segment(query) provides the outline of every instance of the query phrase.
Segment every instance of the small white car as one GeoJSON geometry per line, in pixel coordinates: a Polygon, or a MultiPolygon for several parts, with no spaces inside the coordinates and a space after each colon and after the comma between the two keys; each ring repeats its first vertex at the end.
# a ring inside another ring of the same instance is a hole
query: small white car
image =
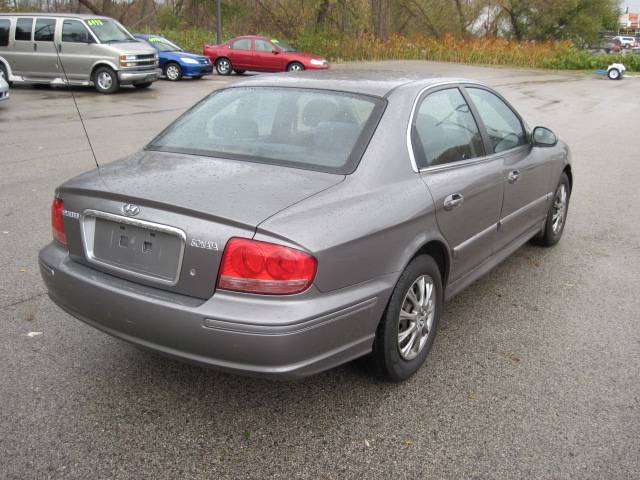
{"type": "Polygon", "coordinates": [[[607,75],[609,79],[614,80],[621,80],[626,70],[626,68],[623,64],[619,63],[615,63],[608,66],[607,71],[607,75]]]}
{"type": "Polygon", "coordinates": [[[632,36],[617,36],[613,39],[618,40],[621,44],[623,48],[631,48],[636,46],[636,38],[632,36]]]}
{"type": "Polygon", "coordinates": [[[10,95],[9,90],[9,86],[5,78],[2,70],[0,70],[0,101],[8,100],[10,95]]]}

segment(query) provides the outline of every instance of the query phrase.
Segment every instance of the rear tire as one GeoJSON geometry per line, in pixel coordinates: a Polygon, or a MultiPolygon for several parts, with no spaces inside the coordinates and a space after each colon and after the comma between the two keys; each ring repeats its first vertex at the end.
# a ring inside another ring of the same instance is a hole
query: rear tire
{"type": "Polygon", "coordinates": [[[6,68],[3,63],[0,63],[0,77],[2,77],[10,87],[12,86],[12,82],[9,81],[8,73],[6,68]]]}
{"type": "Polygon", "coordinates": [[[440,271],[434,259],[428,255],[422,255],[413,259],[399,278],[376,332],[373,349],[373,358],[382,377],[390,382],[401,382],[412,376],[424,363],[434,341],[443,305],[443,289],[440,271]]]}
{"type": "Polygon", "coordinates": [[[532,239],[532,243],[545,247],[550,247],[556,244],[561,238],[565,227],[571,191],[570,183],[567,174],[563,172],[558,185],[554,194],[553,199],[546,218],[543,230],[537,236],[532,239]]]}
{"type": "Polygon", "coordinates": [[[215,64],[217,73],[220,75],[226,76],[230,75],[233,70],[231,62],[227,57],[222,57],[217,59],[215,64]]]}
{"type": "Polygon", "coordinates": [[[169,62],[165,67],[164,75],[168,80],[173,81],[178,81],[182,79],[183,74],[180,65],[174,62],[169,62]]]}
{"type": "Polygon", "coordinates": [[[93,76],[93,80],[96,91],[103,94],[111,94],[116,92],[120,88],[118,76],[115,71],[109,67],[103,66],[96,69],[93,76]]]}
{"type": "Polygon", "coordinates": [[[152,82],[143,82],[145,83],[140,83],[134,84],[134,87],[138,89],[145,89],[151,86],[152,84],[152,82]]]}

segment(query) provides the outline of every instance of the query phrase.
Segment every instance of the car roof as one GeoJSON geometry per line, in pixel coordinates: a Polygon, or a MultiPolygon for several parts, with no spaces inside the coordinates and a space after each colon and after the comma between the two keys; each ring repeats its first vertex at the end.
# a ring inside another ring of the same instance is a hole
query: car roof
{"type": "Polygon", "coordinates": [[[293,87],[347,92],[364,94],[373,96],[384,97],[390,94],[395,89],[405,86],[413,86],[418,89],[445,83],[481,83],[476,81],[462,78],[449,77],[371,70],[358,70],[346,69],[344,70],[314,71],[307,71],[295,73],[262,74],[246,80],[234,83],[231,87],[293,87]]]}
{"type": "Polygon", "coordinates": [[[62,13],[53,13],[31,12],[18,12],[16,13],[0,13],[0,17],[53,17],[68,18],[91,19],[97,19],[114,20],[113,18],[106,16],[100,15],[84,14],[62,13]]]}
{"type": "Polygon", "coordinates": [[[274,39],[276,37],[271,37],[255,35],[245,35],[241,36],[237,36],[230,39],[225,43],[228,43],[235,40],[242,39],[260,39],[270,41],[274,39]]]}

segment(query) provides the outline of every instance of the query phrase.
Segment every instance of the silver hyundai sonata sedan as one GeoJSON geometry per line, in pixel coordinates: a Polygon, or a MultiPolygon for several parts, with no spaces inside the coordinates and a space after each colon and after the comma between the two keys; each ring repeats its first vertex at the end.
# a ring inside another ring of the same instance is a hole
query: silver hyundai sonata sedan
{"type": "Polygon", "coordinates": [[[140,152],[69,180],[57,189],[52,207],[53,242],[40,251],[39,265],[51,299],[71,315],[111,335],[183,360],[241,373],[288,378],[306,376],[368,354],[383,376],[395,382],[409,378],[424,362],[435,337],[444,302],[481,277],[530,239],[545,247],[557,243],[563,232],[573,180],[568,147],[545,127],[529,128],[514,108],[494,90],[476,81],[454,78],[423,78],[369,72],[297,74],[260,76],[211,93],[172,124],[140,152]]]}

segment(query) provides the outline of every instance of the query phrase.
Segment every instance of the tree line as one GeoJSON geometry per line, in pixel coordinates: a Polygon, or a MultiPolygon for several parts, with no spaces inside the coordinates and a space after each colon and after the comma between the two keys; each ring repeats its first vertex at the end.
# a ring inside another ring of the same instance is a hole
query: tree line
{"type": "MultiPolygon", "coordinates": [[[[295,39],[308,32],[340,36],[370,34],[385,41],[395,34],[409,37],[417,33],[438,38],[446,35],[465,36],[495,36],[522,41],[570,40],[579,45],[595,42],[600,31],[616,29],[620,12],[619,0],[222,0],[223,33],[225,37],[237,34],[264,33],[295,39]]],[[[91,12],[116,18],[128,26],[164,29],[197,28],[215,30],[216,20],[215,0],[0,0],[0,10],[11,11],[91,12]]]]}

